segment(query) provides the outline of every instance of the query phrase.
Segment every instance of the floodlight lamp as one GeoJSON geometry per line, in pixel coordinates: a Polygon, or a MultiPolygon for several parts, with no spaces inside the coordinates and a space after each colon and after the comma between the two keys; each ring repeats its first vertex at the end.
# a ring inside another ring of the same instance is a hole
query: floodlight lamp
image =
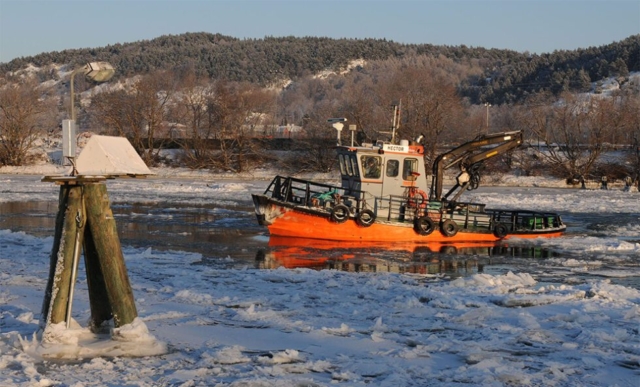
{"type": "Polygon", "coordinates": [[[112,78],[115,72],[114,67],[110,63],[106,62],[91,62],[84,66],[83,71],[86,78],[90,80],[98,83],[107,81],[112,78]]]}

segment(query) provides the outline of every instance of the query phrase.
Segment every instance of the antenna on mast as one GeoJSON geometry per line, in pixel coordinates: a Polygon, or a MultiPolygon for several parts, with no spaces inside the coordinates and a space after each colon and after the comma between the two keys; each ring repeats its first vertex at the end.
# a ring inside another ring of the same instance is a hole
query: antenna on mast
{"type": "Polygon", "coordinates": [[[397,104],[394,103],[392,106],[393,108],[392,129],[391,134],[392,134],[391,139],[391,143],[395,143],[395,134],[397,129],[399,129],[400,125],[400,119],[401,99],[400,102],[397,104]]]}

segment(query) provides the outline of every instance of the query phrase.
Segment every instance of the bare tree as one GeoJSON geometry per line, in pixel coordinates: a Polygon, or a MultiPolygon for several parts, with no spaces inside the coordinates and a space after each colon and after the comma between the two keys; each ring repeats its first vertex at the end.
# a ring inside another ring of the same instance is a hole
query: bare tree
{"type": "Polygon", "coordinates": [[[182,160],[188,167],[196,169],[214,166],[216,161],[216,151],[213,146],[215,135],[214,128],[209,107],[210,101],[214,99],[215,94],[213,86],[208,79],[196,77],[194,72],[183,78],[181,88],[177,94],[175,104],[171,114],[175,122],[182,123],[186,129],[176,140],[180,143],[183,151],[182,160]]]}
{"type": "MultiPolygon", "coordinates": [[[[288,157],[281,160],[285,167],[296,173],[307,171],[322,172],[330,171],[335,166],[335,152],[334,148],[337,142],[337,133],[327,122],[327,118],[345,116],[350,120],[346,124],[353,123],[361,127],[353,116],[349,115],[350,103],[359,97],[355,96],[344,103],[341,102],[343,98],[347,98],[350,88],[342,84],[338,85],[334,83],[334,78],[326,80],[314,79],[305,79],[283,90],[280,99],[287,107],[285,111],[290,118],[303,128],[302,135],[297,137],[293,142],[293,149],[288,153],[288,157]]],[[[347,141],[347,130],[343,130],[343,141],[347,141]]]]}
{"type": "Polygon", "coordinates": [[[620,143],[626,145],[628,150],[626,160],[628,167],[628,174],[636,185],[640,185],[640,96],[636,93],[630,93],[621,97],[618,104],[621,120],[621,130],[622,134],[620,143]]]}
{"type": "Polygon", "coordinates": [[[441,136],[444,132],[454,130],[462,113],[462,103],[460,98],[457,94],[454,86],[435,72],[428,69],[414,67],[398,71],[390,81],[389,90],[402,104],[402,125],[399,131],[399,135],[412,140],[422,134],[425,139],[425,147],[427,160],[434,160],[437,155],[441,136]]]}
{"type": "MultiPolygon", "coordinates": [[[[331,171],[336,164],[336,159],[335,146],[337,143],[337,133],[326,120],[335,115],[335,108],[329,104],[318,103],[315,107],[314,111],[308,113],[306,117],[304,128],[306,136],[299,141],[301,150],[297,152],[292,162],[296,172],[310,171],[327,172],[331,171]]],[[[341,132],[348,132],[348,130],[344,130],[341,132]]]]}
{"type": "Polygon", "coordinates": [[[172,74],[165,72],[156,72],[139,78],[127,89],[113,91],[100,94],[93,98],[91,108],[95,118],[104,123],[119,135],[128,138],[136,150],[148,165],[155,165],[162,145],[157,143],[158,140],[167,141],[172,124],[167,122],[169,111],[169,106],[175,91],[172,74]]]}
{"type": "Polygon", "coordinates": [[[358,142],[366,141],[373,142],[381,137],[381,131],[388,131],[391,126],[392,116],[391,110],[388,105],[384,117],[380,116],[378,107],[383,105],[378,88],[374,83],[372,77],[366,77],[361,74],[355,74],[354,76],[348,77],[340,95],[341,105],[339,110],[340,114],[348,118],[347,124],[356,126],[358,142]]]}
{"type": "Polygon", "coordinates": [[[264,157],[264,148],[253,139],[265,121],[264,112],[272,111],[275,98],[273,93],[247,83],[235,83],[224,81],[217,81],[214,87],[214,92],[207,107],[211,118],[211,124],[216,130],[216,136],[219,140],[219,151],[215,166],[220,168],[237,172],[243,172],[248,166],[264,157]]]}
{"type": "Polygon", "coordinates": [[[577,97],[568,93],[564,93],[561,99],[549,106],[543,106],[534,103],[529,109],[524,122],[532,134],[538,138],[545,145],[537,154],[559,175],[568,178],[588,175],[604,152],[609,149],[607,141],[611,128],[603,118],[606,114],[607,104],[600,100],[587,97],[577,97]]]}
{"type": "Polygon", "coordinates": [[[46,133],[47,129],[55,128],[55,99],[48,98],[48,90],[43,90],[33,81],[24,81],[24,82],[0,84],[0,164],[15,166],[19,166],[29,162],[30,153],[37,139],[46,133]]]}

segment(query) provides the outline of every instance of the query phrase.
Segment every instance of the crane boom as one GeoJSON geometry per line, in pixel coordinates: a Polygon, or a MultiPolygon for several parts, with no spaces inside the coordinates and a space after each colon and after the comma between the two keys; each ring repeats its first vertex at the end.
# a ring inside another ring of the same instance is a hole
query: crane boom
{"type": "Polygon", "coordinates": [[[432,182],[430,192],[430,200],[448,200],[449,197],[456,189],[461,188],[452,200],[453,201],[457,200],[464,190],[472,181],[468,171],[475,175],[476,183],[478,170],[484,161],[490,158],[504,153],[521,145],[523,140],[523,132],[521,131],[515,131],[486,134],[478,137],[438,156],[434,161],[432,173],[432,182]],[[458,174],[456,185],[443,197],[442,193],[443,189],[443,181],[444,171],[456,165],[460,166],[461,172],[459,176],[458,174]],[[489,148],[486,147],[496,145],[489,148]]]}

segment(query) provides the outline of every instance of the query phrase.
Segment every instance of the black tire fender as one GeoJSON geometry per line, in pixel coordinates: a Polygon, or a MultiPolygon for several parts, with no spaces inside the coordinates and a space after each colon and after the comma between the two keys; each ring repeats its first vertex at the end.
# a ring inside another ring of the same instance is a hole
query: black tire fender
{"type": "Polygon", "coordinates": [[[493,232],[493,234],[497,237],[501,239],[507,236],[508,232],[508,230],[507,226],[501,223],[497,223],[494,227],[493,232]]]}
{"type": "Polygon", "coordinates": [[[450,219],[447,219],[443,220],[440,226],[440,231],[441,229],[442,234],[448,237],[452,237],[456,235],[459,229],[458,225],[457,224],[454,220],[450,219]]]}
{"type": "Polygon", "coordinates": [[[414,230],[421,235],[428,235],[432,233],[435,229],[435,225],[432,219],[425,215],[419,217],[414,220],[414,230]]]}
{"type": "Polygon", "coordinates": [[[346,205],[342,204],[338,204],[331,209],[330,216],[331,220],[336,223],[342,223],[349,219],[349,213],[350,215],[349,209],[346,205]]]}
{"type": "Polygon", "coordinates": [[[363,227],[368,227],[372,225],[375,221],[376,217],[373,211],[368,209],[364,209],[359,212],[356,216],[356,220],[357,224],[363,227]]]}

